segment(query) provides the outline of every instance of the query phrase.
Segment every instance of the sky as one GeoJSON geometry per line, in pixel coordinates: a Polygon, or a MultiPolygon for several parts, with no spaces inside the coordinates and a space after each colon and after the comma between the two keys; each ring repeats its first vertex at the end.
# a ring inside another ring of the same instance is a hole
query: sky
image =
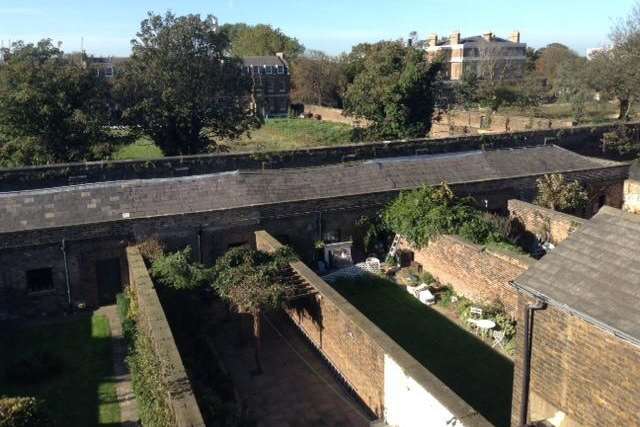
{"type": "Polygon", "coordinates": [[[463,37],[491,31],[498,36],[506,37],[515,30],[521,31],[522,42],[537,48],[552,42],[564,43],[583,55],[587,48],[604,46],[607,42],[610,28],[618,19],[627,15],[634,4],[634,0],[437,0],[176,0],[114,0],[104,1],[72,0],[0,0],[0,39],[6,47],[10,40],[36,41],[44,37],[63,42],[63,49],[68,52],[80,50],[84,39],[84,49],[90,54],[124,56],[130,52],[130,43],[147,11],[162,13],[169,10],[177,14],[198,13],[202,15],[213,14],[223,23],[245,22],[249,24],[266,23],[282,29],[286,34],[295,37],[309,49],[323,50],[331,55],[350,50],[354,44],[390,39],[406,38],[410,31],[416,30],[421,40],[431,33],[446,35],[459,30],[463,37]]]}

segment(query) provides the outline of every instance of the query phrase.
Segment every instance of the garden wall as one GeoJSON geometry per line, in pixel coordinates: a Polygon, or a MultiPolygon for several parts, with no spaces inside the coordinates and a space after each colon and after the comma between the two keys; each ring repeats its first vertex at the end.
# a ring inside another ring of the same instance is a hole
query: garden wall
{"type": "Polygon", "coordinates": [[[442,236],[433,240],[425,248],[417,249],[405,241],[401,241],[400,248],[414,251],[414,261],[418,263],[437,280],[441,283],[451,286],[455,292],[479,304],[489,304],[499,301],[504,305],[506,310],[512,317],[516,317],[517,301],[517,293],[509,283],[527,270],[534,260],[528,257],[509,254],[474,244],[455,236],[442,236]]]}
{"type": "MultiPolygon", "coordinates": [[[[293,321],[371,410],[390,425],[399,426],[449,426],[453,418],[458,420],[458,426],[491,426],[486,420],[397,344],[344,298],[303,263],[298,261],[290,263],[293,271],[309,286],[318,293],[303,306],[288,310],[288,314],[293,321]]],[[[263,230],[255,233],[257,249],[270,252],[282,247],[280,243],[263,230]]]]}
{"type": "Polygon", "coordinates": [[[128,247],[126,251],[129,274],[129,285],[137,304],[136,322],[139,333],[143,333],[148,336],[154,348],[162,367],[161,375],[169,391],[169,400],[176,426],[183,427],[205,427],[204,421],[198,406],[189,380],[163,309],[142,257],[137,247],[128,247]]]}
{"type": "Polygon", "coordinates": [[[640,181],[630,179],[625,181],[624,188],[624,204],[623,209],[630,212],[640,214],[640,181]]]}
{"type": "Polygon", "coordinates": [[[357,127],[365,126],[368,122],[364,119],[358,119],[344,115],[342,109],[319,106],[320,105],[305,104],[304,112],[322,116],[320,120],[337,123],[341,123],[357,127]]]}
{"type": "Polygon", "coordinates": [[[557,245],[568,237],[571,232],[575,231],[578,227],[586,222],[584,219],[545,208],[529,203],[514,199],[508,201],[508,209],[510,218],[518,220],[525,230],[533,234],[540,239],[544,241],[549,241],[555,245],[557,245]]]}
{"type": "MultiPolygon", "coordinates": [[[[549,144],[555,144],[579,153],[599,157],[615,157],[611,154],[603,153],[600,141],[603,133],[611,131],[616,125],[584,126],[558,130],[547,130],[445,138],[441,139],[423,139],[379,142],[262,153],[232,153],[171,157],[154,160],[107,161],[76,163],[6,169],[0,169],[0,192],[52,187],[83,183],[119,180],[198,175],[243,169],[273,169],[277,168],[310,166],[366,159],[466,151],[479,149],[519,147],[549,144]]],[[[637,127],[639,123],[628,125],[637,127]]]]}

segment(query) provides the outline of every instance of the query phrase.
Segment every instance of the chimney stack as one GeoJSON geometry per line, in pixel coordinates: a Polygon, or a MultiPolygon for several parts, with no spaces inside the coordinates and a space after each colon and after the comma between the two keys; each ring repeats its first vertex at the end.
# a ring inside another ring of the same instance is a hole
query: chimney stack
{"type": "Polygon", "coordinates": [[[491,42],[493,39],[493,33],[491,32],[486,32],[488,33],[484,33],[483,36],[484,40],[488,41],[486,42],[491,42]]]}
{"type": "Polygon", "coordinates": [[[452,32],[450,36],[449,44],[453,45],[456,44],[460,44],[461,36],[460,32],[452,32]]]}
{"type": "Polygon", "coordinates": [[[427,39],[427,43],[429,47],[433,47],[437,46],[438,40],[438,35],[434,33],[435,34],[430,34],[427,39]]]}
{"type": "Polygon", "coordinates": [[[514,43],[520,43],[520,32],[518,31],[514,31],[511,35],[510,40],[514,43]]]}
{"type": "Polygon", "coordinates": [[[278,52],[277,51],[276,56],[284,61],[285,57],[284,52],[278,52]]]}

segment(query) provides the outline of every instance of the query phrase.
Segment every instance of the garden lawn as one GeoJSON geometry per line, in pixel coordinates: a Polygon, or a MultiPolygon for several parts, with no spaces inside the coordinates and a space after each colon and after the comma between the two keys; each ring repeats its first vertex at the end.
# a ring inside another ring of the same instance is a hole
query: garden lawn
{"type": "Polygon", "coordinates": [[[355,279],[338,279],[332,286],[352,304],[464,400],[496,426],[507,427],[510,423],[513,371],[513,365],[510,360],[492,349],[471,333],[432,309],[422,304],[402,287],[385,279],[375,276],[368,276],[355,279]]]}
{"type": "Polygon", "coordinates": [[[12,359],[36,352],[44,352],[52,355],[61,362],[61,371],[34,384],[23,384],[0,378],[0,395],[15,396],[33,396],[44,400],[46,407],[57,426],[79,427],[105,425],[119,425],[120,412],[116,394],[115,385],[111,379],[112,373],[111,339],[108,321],[104,316],[94,315],[51,323],[41,323],[10,332],[8,336],[2,339],[11,346],[4,346],[0,359],[5,368],[12,359]]]}
{"type": "Polygon", "coordinates": [[[139,138],[133,143],[123,146],[113,154],[113,160],[146,160],[165,157],[164,156],[161,149],[157,146],[154,143],[149,137],[144,136],[139,138]]]}

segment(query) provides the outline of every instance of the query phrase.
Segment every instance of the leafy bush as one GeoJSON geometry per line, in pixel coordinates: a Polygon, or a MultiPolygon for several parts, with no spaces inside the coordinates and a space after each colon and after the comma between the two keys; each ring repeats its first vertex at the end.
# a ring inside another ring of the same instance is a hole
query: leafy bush
{"type": "Polygon", "coordinates": [[[212,269],[204,267],[203,265],[192,260],[192,250],[189,246],[184,249],[167,255],[162,255],[154,260],[150,271],[153,277],[160,283],[166,286],[176,289],[198,289],[213,283],[212,269]]]}
{"type": "Polygon", "coordinates": [[[149,262],[152,262],[164,255],[164,247],[157,237],[152,237],[142,242],[137,245],[139,251],[143,258],[149,262]]]}
{"type": "Polygon", "coordinates": [[[33,397],[0,397],[0,427],[21,427],[40,426],[44,427],[53,425],[47,413],[44,402],[33,397]]]}
{"type": "Polygon", "coordinates": [[[132,344],[135,337],[136,328],[135,321],[131,315],[130,310],[130,299],[128,295],[124,293],[120,293],[116,295],[117,306],[119,317],[121,322],[124,336],[128,343],[132,344]]]}
{"type": "Polygon", "coordinates": [[[63,361],[57,356],[50,352],[38,350],[33,352],[24,354],[9,363],[6,368],[5,378],[9,381],[18,384],[36,384],[54,376],[60,373],[63,368],[63,361]]]}
{"type": "Polygon", "coordinates": [[[543,207],[568,213],[576,213],[585,207],[588,202],[588,194],[579,182],[576,180],[570,182],[566,181],[562,174],[550,174],[538,179],[537,181],[537,195],[535,203],[543,207]]]}

